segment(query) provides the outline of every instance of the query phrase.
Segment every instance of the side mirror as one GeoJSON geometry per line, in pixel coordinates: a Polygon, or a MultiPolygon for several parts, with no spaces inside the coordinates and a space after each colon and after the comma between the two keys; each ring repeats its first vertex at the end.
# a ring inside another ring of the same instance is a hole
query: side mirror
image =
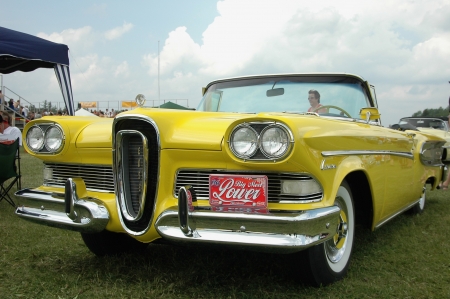
{"type": "Polygon", "coordinates": [[[360,113],[360,118],[366,120],[367,124],[370,121],[374,121],[379,119],[381,115],[380,114],[377,108],[373,107],[367,107],[365,108],[361,108],[360,113]]]}

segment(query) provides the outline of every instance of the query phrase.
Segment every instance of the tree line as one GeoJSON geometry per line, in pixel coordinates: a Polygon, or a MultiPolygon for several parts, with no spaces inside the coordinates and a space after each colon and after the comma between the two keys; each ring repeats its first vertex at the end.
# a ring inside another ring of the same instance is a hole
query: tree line
{"type": "Polygon", "coordinates": [[[425,109],[422,111],[418,111],[413,114],[412,117],[447,117],[449,114],[449,106],[445,107],[447,108],[440,107],[436,109],[430,108],[425,109]]]}

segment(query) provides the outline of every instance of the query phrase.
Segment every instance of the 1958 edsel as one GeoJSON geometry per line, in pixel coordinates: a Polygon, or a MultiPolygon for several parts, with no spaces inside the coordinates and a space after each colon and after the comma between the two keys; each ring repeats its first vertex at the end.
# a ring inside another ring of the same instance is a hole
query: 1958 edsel
{"type": "Polygon", "coordinates": [[[374,230],[405,210],[420,213],[424,209],[426,185],[435,188],[441,180],[443,168],[441,160],[444,139],[418,131],[401,131],[382,127],[373,86],[359,76],[347,74],[285,74],[242,77],[214,81],[203,88],[203,97],[196,111],[152,108],[140,108],[120,114],[113,120],[91,117],[46,117],[30,122],[24,129],[25,149],[45,163],[43,186],[17,191],[20,207],[15,211],[19,217],[42,224],[80,232],[87,247],[98,256],[142,247],[159,239],[182,244],[215,244],[278,253],[302,253],[306,260],[304,268],[315,285],[326,285],[342,278],[347,272],[354,242],[355,224],[374,230]]]}

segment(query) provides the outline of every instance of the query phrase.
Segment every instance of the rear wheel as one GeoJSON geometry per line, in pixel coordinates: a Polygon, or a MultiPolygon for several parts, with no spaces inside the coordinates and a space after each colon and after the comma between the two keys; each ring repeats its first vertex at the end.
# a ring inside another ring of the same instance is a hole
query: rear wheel
{"type": "Polygon", "coordinates": [[[421,197],[419,198],[419,202],[410,209],[409,212],[412,214],[420,214],[424,211],[426,200],[426,185],[424,185],[422,191],[421,197]]]}
{"type": "Polygon", "coordinates": [[[321,244],[312,247],[306,250],[305,255],[307,264],[311,275],[307,277],[314,286],[323,286],[332,283],[341,279],[346,275],[350,260],[353,245],[355,228],[355,219],[352,195],[349,187],[347,183],[343,181],[337,192],[335,203],[341,210],[337,226],[336,234],[329,240],[321,244]]]}
{"type": "Polygon", "coordinates": [[[82,238],[85,244],[89,249],[93,253],[98,256],[112,255],[116,255],[132,251],[138,251],[143,250],[149,245],[146,243],[142,243],[127,235],[122,233],[114,233],[106,230],[99,233],[81,233],[82,238]]]}

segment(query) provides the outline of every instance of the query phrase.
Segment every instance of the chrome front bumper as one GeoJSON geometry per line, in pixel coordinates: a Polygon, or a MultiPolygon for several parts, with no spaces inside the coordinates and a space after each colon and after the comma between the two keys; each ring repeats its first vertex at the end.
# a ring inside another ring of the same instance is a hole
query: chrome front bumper
{"type": "Polygon", "coordinates": [[[333,237],[337,230],[340,209],[336,206],[294,213],[285,213],[260,215],[256,214],[246,214],[224,213],[208,211],[195,211],[189,213],[189,232],[185,234],[180,226],[178,208],[174,207],[163,212],[156,221],[156,229],[163,238],[176,242],[189,242],[235,245],[243,247],[251,247],[259,251],[282,252],[287,253],[299,251],[327,240],[333,237]]]}
{"type": "Polygon", "coordinates": [[[30,189],[24,189],[16,192],[15,195],[20,198],[19,206],[14,213],[21,218],[37,223],[59,228],[86,233],[91,233],[100,232],[104,230],[109,220],[109,214],[105,206],[99,201],[93,198],[89,198],[84,183],[82,179],[75,178],[67,180],[65,188],[65,194],[46,192],[30,189]]]}
{"type": "Polygon", "coordinates": [[[210,210],[194,209],[186,202],[186,190],[180,188],[178,205],[165,210],[156,220],[155,227],[159,234],[165,239],[178,243],[204,243],[234,246],[262,251],[286,253],[297,252],[330,239],[336,234],[339,222],[340,207],[335,206],[303,211],[260,214],[230,213],[215,212],[210,210]]]}
{"type": "MultiPolygon", "coordinates": [[[[192,209],[186,200],[185,189],[181,188],[185,192],[180,192],[178,206],[171,207],[160,214],[154,226],[162,238],[179,243],[202,243],[226,245],[263,251],[286,253],[296,252],[331,239],[337,232],[339,220],[340,208],[336,206],[302,211],[291,211],[263,214],[227,213],[217,212],[206,209],[192,209]]],[[[20,204],[15,213],[21,218],[44,225],[86,233],[100,232],[104,230],[109,220],[109,214],[106,208],[100,201],[88,197],[83,180],[76,178],[66,180],[65,194],[46,192],[30,189],[25,189],[15,193],[20,199],[20,204]]]]}

